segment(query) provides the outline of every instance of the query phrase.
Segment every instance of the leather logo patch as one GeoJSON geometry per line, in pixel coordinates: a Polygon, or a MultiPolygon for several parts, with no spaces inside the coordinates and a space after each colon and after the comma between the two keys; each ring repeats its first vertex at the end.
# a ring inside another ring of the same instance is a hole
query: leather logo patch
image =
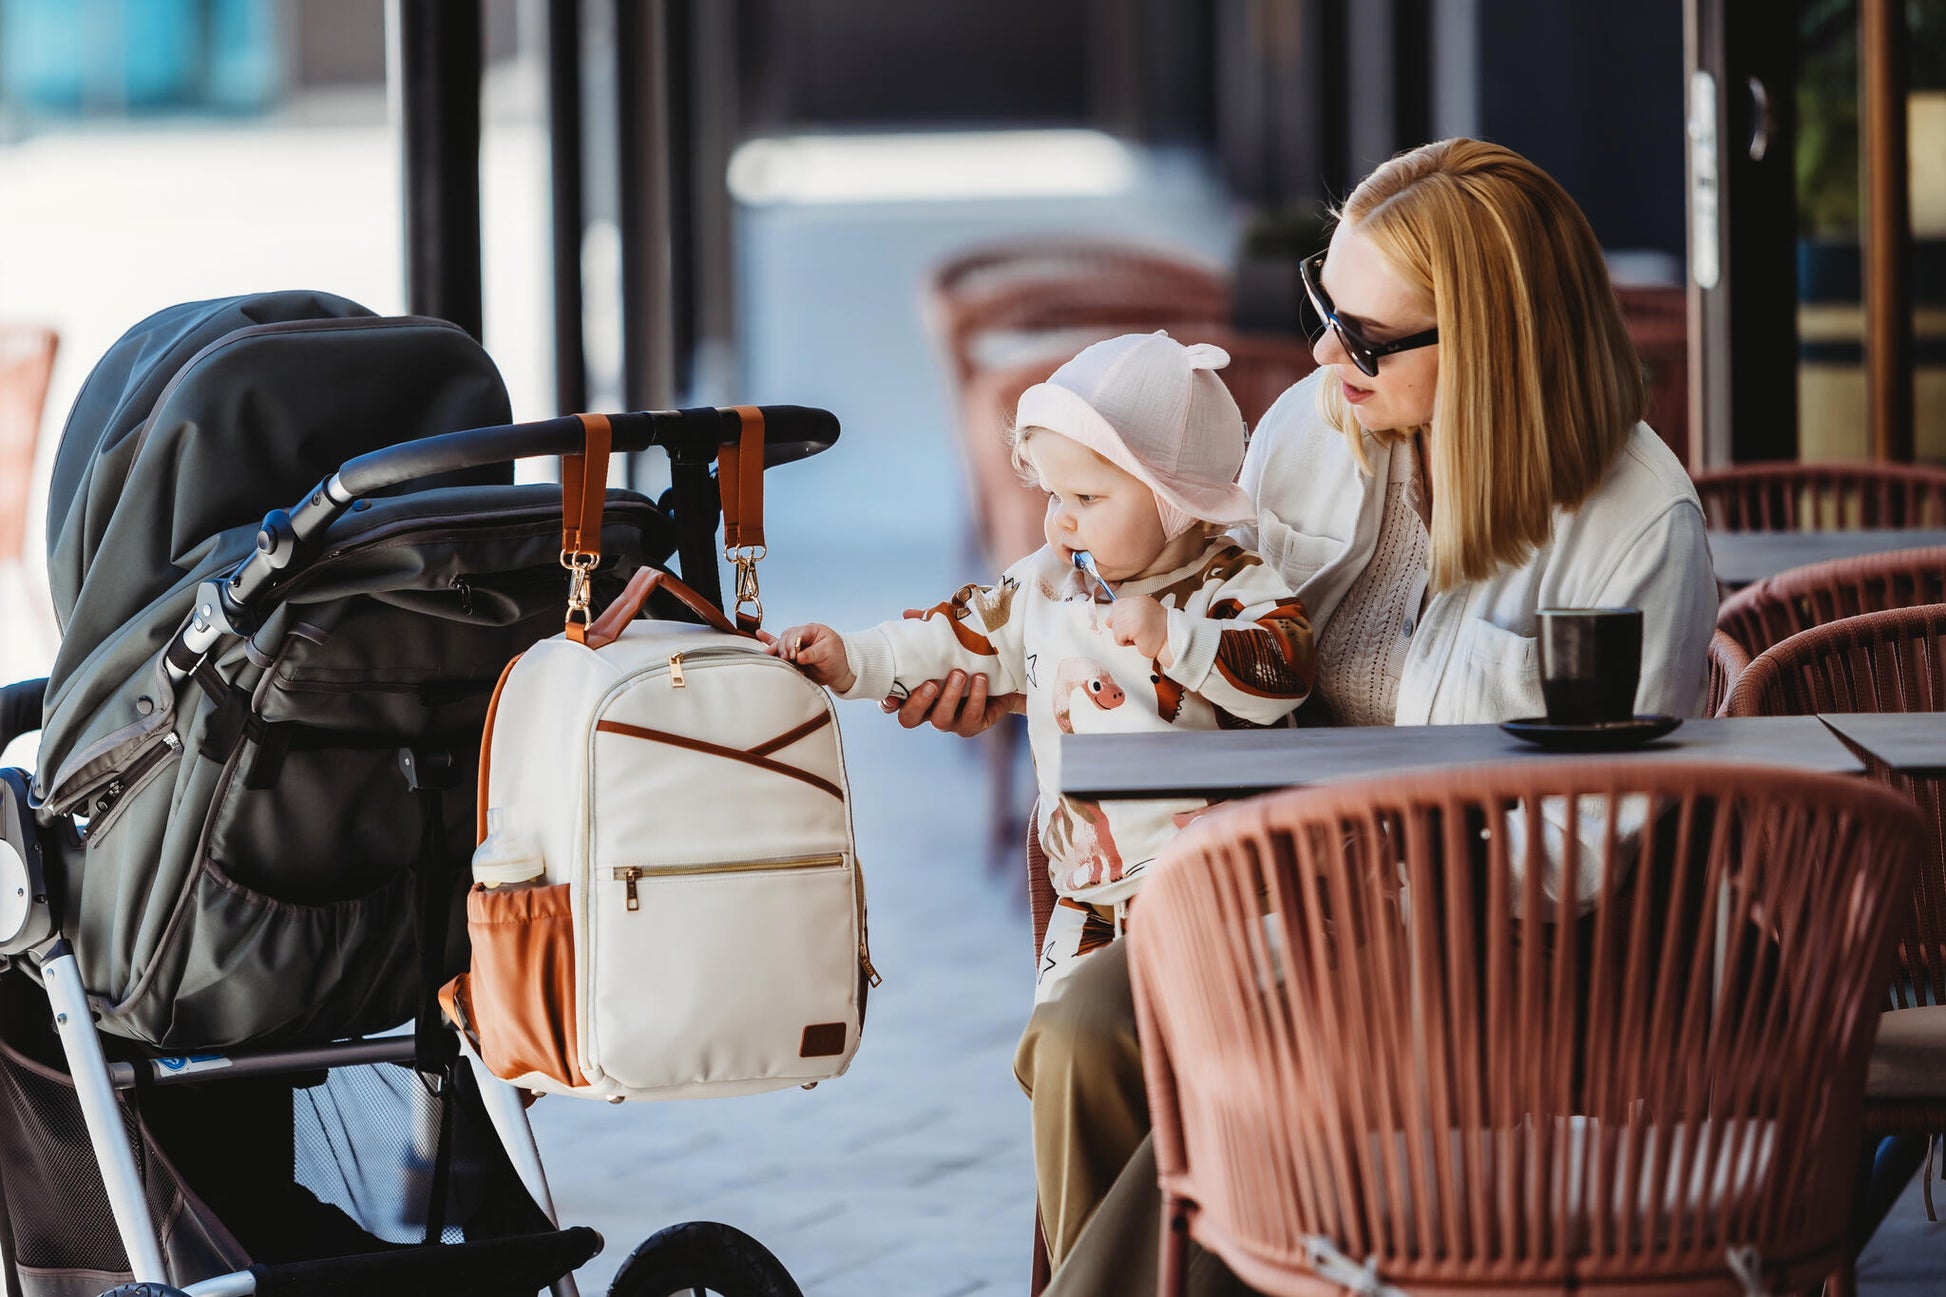
{"type": "Polygon", "coordinates": [[[803,1033],[800,1054],[804,1058],[824,1057],[841,1055],[845,1048],[847,1027],[841,1022],[806,1025],[803,1033]]]}

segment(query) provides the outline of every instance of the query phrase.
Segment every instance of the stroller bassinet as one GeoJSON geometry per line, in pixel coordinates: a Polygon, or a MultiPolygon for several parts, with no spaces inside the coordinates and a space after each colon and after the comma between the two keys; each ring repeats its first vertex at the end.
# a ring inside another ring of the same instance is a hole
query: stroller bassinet
{"type": "MultiPolygon", "coordinates": [[[[0,980],[0,1101],[9,1293],[92,1294],[119,1277],[192,1284],[195,1292],[526,1292],[561,1278],[601,1246],[590,1230],[557,1230],[517,1095],[488,1076],[469,1077],[431,1006],[431,990],[465,963],[463,914],[480,728],[493,682],[506,661],[561,624],[560,489],[510,484],[513,458],[580,450],[576,419],[513,426],[494,365],[465,332],[437,320],[381,318],[324,293],[276,293],[179,306],[150,317],[114,346],[85,383],[57,448],[48,513],[49,576],[64,640],[49,678],[0,693],[0,743],[40,726],[39,776],[0,771],[0,899],[0,954],[16,966],[0,980]],[[407,1188],[372,1186],[370,1117],[355,1136],[346,1113],[391,1110],[404,1153],[375,1163],[424,1172],[407,1188]],[[254,1177],[216,1173],[208,1145],[219,1113],[227,1150],[253,1149],[254,1177]],[[32,977],[53,1001],[60,1046],[18,1004],[32,977]],[[62,1155],[84,1128],[101,1175],[62,1155]],[[415,1035],[341,1042],[417,1021],[415,1035]],[[101,1239],[103,1210],[112,1215],[121,1244],[101,1239]]],[[[637,569],[680,553],[692,583],[716,600],[714,451],[740,426],[732,411],[613,415],[615,450],[668,449],[675,486],[662,502],[611,490],[593,582],[597,606],[637,569]]],[[[687,1226],[675,1252],[719,1254],[750,1292],[796,1292],[769,1254],[724,1226],[687,1226]]],[[[828,414],[774,409],[767,465],[817,452],[837,436],[828,414]]],[[[658,1256],[629,1265],[641,1295],[658,1256]]]]}

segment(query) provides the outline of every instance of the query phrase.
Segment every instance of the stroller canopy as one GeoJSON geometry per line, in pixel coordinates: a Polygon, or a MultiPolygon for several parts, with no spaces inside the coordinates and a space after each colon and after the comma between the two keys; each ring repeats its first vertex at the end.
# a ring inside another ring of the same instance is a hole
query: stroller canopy
{"type": "MultiPolygon", "coordinates": [[[[48,579],[63,633],[90,645],[115,632],[198,568],[218,534],[261,521],[267,499],[293,502],[348,458],[397,442],[511,419],[504,385],[490,359],[469,334],[442,320],[379,317],[349,300],[319,292],[287,291],[184,304],[160,311],[128,331],[91,371],[64,428],[53,465],[47,514],[48,579]]],[[[510,481],[504,466],[470,478],[474,481],[510,481]]]]}

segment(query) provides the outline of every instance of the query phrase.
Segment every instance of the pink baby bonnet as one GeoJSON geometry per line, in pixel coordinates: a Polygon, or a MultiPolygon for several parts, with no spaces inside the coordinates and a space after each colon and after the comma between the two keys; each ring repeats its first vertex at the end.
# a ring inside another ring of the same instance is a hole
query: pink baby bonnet
{"type": "Polygon", "coordinates": [[[1249,495],[1234,483],[1244,457],[1246,434],[1241,411],[1216,372],[1230,362],[1228,353],[1213,344],[1184,345],[1159,332],[1124,335],[1093,344],[1023,394],[1017,408],[1016,427],[1040,427],[1080,443],[1144,482],[1155,492],[1165,532],[1173,538],[1197,520],[1229,525],[1254,521],[1257,513],[1249,495]]]}

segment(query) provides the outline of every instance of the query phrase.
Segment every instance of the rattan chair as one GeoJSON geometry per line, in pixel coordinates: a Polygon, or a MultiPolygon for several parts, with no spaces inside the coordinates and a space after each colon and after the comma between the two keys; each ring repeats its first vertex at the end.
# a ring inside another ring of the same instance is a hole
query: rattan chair
{"type": "MultiPolygon", "coordinates": [[[[1013,468],[1005,435],[1020,397],[1031,385],[1042,382],[1081,346],[1120,331],[1112,330],[1091,338],[1070,337],[1059,350],[1047,351],[1026,360],[978,371],[963,388],[961,409],[962,449],[973,491],[972,505],[982,554],[996,572],[1041,546],[1045,494],[1023,483],[1013,468]]],[[[1240,332],[1219,324],[1167,320],[1159,325],[1180,341],[1214,343],[1230,353],[1230,363],[1218,372],[1236,401],[1247,425],[1253,427],[1276,399],[1316,367],[1310,343],[1302,338],[1240,332]]]]}
{"type": "MultiPolygon", "coordinates": [[[[1895,773],[1868,753],[1860,754],[1872,776],[1909,798],[1919,810],[1928,833],[1928,850],[1910,893],[1890,996],[1892,1010],[1884,1015],[1867,1082],[1864,1122],[1868,1136],[1933,1136],[1946,1129],[1946,1010],[1937,1007],[1946,1003],[1946,777],[1895,773]]],[[[1723,711],[1732,716],[1946,710],[1946,603],[1877,612],[1835,621],[1792,635],[1756,657],[1739,679],[1723,711]]],[[[1865,1194],[1876,1205],[1859,1222],[1861,1248],[1896,1186],[1870,1186],[1867,1160],[1865,1194]]],[[[1933,1215],[1930,1183],[1925,1186],[1928,1215],[1933,1215]]]]}
{"type": "Polygon", "coordinates": [[[1682,284],[1617,284],[1614,288],[1622,316],[1643,367],[1649,398],[1645,419],[1683,464],[1690,464],[1691,452],[1688,422],[1687,290],[1682,284]]]}
{"type": "Polygon", "coordinates": [[[1865,463],[1785,463],[1745,464],[1692,475],[1710,528],[1723,531],[1812,531],[1854,529],[1946,527],[1946,467],[1865,463]]]}
{"type": "Polygon", "coordinates": [[[1179,1292],[1185,1234],[1216,1253],[1242,1281],[1267,1294],[1502,1292],[1813,1293],[1845,1260],[1844,1213],[1859,1137],[1859,1104],[1894,928],[1923,841],[1915,810],[1885,789],[1834,775],[1683,763],[1532,762],[1308,788],[1237,804],[1187,829],[1151,876],[1130,918],[1131,966],[1164,1203],[1163,1292],[1179,1292]],[[1586,895],[1547,865],[1543,811],[1602,815],[1655,829],[1596,833],[1600,862],[1586,895]]]}
{"type": "Polygon", "coordinates": [[[1750,663],[1751,655],[1736,638],[1719,628],[1714,632],[1708,648],[1708,689],[1707,714],[1712,716],[1720,715],[1737,680],[1750,663]]]}
{"type": "Polygon", "coordinates": [[[946,359],[955,386],[964,385],[977,370],[995,363],[992,344],[1031,342],[1032,335],[1117,324],[1099,338],[1146,325],[1153,328],[1172,320],[1220,322],[1228,318],[1231,296],[1228,275],[1216,264],[1179,251],[1093,237],[1041,237],[1001,241],[970,248],[939,264],[928,277],[923,303],[924,317],[946,359]]]}
{"type": "MultiPolygon", "coordinates": [[[[1730,716],[1791,715],[1855,712],[1946,712],[1946,603],[1865,614],[1815,627],[1788,638],[1754,658],[1733,689],[1724,710],[1730,716]]],[[[1912,800],[1920,809],[1930,833],[1930,856],[1914,887],[1892,1000],[1896,1007],[1946,1003],[1946,806],[1941,803],[1946,777],[1896,774],[1868,754],[1860,754],[1872,774],[1912,800]]],[[[1937,1090],[1941,1108],[1946,1109],[1946,1031],[1941,1031],[1937,1090]]],[[[1937,1115],[1931,1129],[1946,1129],[1946,1110],[1937,1115]]]]}
{"type": "Polygon", "coordinates": [[[1808,565],[1784,572],[1740,589],[1723,602],[1717,616],[1718,632],[1726,632],[1751,655],[1760,653],[1793,634],[1846,617],[1885,610],[1946,602],[1946,546],[1874,554],[1808,565]]]}

